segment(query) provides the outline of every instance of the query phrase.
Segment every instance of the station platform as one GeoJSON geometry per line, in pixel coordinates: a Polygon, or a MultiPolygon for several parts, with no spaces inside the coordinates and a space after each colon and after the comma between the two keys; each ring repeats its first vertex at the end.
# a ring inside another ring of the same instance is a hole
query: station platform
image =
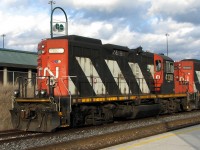
{"type": "Polygon", "coordinates": [[[103,150],[179,150],[177,149],[186,150],[199,150],[200,148],[200,125],[196,125],[194,126],[193,126],[177,130],[149,137],[122,144],[106,148],[103,150]]]}

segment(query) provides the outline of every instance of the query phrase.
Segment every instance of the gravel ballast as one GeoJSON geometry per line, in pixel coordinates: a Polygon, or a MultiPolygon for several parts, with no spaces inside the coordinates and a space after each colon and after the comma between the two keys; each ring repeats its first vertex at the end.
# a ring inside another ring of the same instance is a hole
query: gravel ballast
{"type": "Polygon", "coordinates": [[[6,149],[48,149],[97,149],[106,147],[141,138],[161,133],[168,131],[177,129],[183,127],[200,123],[200,111],[190,112],[186,113],[162,116],[155,118],[151,118],[141,119],[123,122],[99,126],[88,127],[76,129],[72,129],[61,131],[54,133],[48,133],[44,136],[33,138],[20,140],[20,139],[16,140],[13,142],[9,142],[1,143],[0,148],[1,150],[6,149]]]}

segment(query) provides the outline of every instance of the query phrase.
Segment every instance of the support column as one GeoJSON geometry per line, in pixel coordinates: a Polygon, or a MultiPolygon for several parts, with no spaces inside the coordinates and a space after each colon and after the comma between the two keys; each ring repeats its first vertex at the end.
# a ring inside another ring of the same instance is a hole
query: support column
{"type": "Polygon", "coordinates": [[[31,81],[32,75],[32,70],[30,68],[28,71],[28,87],[31,88],[32,84],[32,79],[31,81]]]}
{"type": "Polygon", "coordinates": [[[8,81],[8,72],[7,67],[4,67],[3,70],[3,84],[4,86],[7,85],[8,81]]]}

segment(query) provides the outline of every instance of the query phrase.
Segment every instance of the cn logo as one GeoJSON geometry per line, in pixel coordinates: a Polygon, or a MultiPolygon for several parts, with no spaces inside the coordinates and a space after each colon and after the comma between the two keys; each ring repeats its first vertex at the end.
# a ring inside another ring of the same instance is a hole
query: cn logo
{"type": "Polygon", "coordinates": [[[189,76],[181,77],[183,76],[179,77],[179,81],[188,81],[189,83],[189,76]]]}
{"type": "Polygon", "coordinates": [[[43,76],[39,78],[43,79],[47,76],[47,72],[51,77],[58,78],[59,76],[59,67],[56,67],[56,74],[54,75],[52,71],[47,67],[46,68],[45,66],[43,75],[41,75],[40,70],[39,71],[39,76],[41,76],[43,76]]]}

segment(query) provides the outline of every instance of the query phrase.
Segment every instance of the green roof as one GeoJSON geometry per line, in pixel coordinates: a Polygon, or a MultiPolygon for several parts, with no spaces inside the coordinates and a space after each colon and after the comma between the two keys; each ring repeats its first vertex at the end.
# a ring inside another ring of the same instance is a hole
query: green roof
{"type": "Polygon", "coordinates": [[[25,68],[36,69],[37,65],[37,54],[36,52],[32,52],[17,50],[5,49],[1,49],[0,47],[0,66],[11,67],[16,67],[25,68]]]}

